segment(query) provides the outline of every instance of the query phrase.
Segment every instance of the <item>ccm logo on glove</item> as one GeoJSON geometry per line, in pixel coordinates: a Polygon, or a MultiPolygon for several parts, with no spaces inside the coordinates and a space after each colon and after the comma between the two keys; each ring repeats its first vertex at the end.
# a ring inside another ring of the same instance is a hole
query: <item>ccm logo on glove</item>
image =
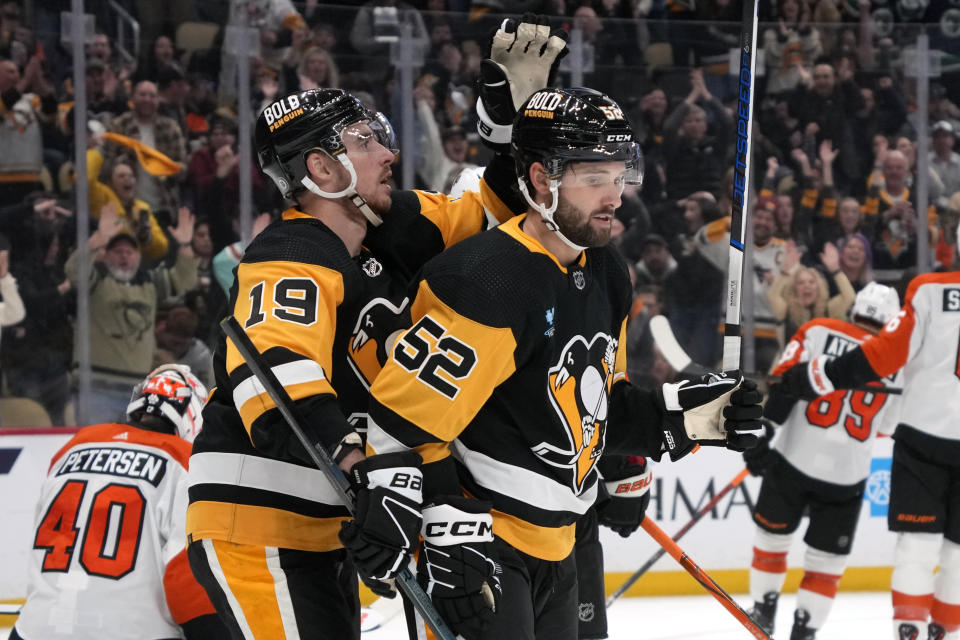
{"type": "Polygon", "coordinates": [[[484,521],[470,520],[466,521],[458,521],[448,522],[444,521],[432,522],[426,525],[424,529],[425,536],[431,538],[447,535],[458,537],[468,537],[487,538],[492,536],[492,523],[484,521]]]}

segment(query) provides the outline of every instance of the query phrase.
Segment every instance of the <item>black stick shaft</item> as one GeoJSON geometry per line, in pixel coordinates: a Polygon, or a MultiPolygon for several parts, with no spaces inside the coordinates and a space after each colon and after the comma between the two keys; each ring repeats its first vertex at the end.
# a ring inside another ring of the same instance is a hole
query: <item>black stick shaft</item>
{"type": "Polygon", "coordinates": [[[757,39],[757,0],[743,0],[738,80],[739,94],[736,115],[734,178],[733,184],[727,283],[725,302],[725,321],[722,368],[725,373],[740,370],[741,326],[741,299],[744,263],[744,243],[750,195],[751,169],[752,129],[754,105],[754,75],[757,39]]]}
{"type": "MultiPolygon", "coordinates": [[[[307,451],[312,461],[331,483],[352,515],[354,511],[354,498],[349,490],[349,482],[342,471],[323,447],[310,441],[294,412],[294,403],[269,367],[264,366],[262,356],[234,316],[229,316],[221,322],[221,328],[230,339],[252,372],[274,402],[291,429],[307,451]]],[[[457,640],[455,636],[436,611],[427,595],[421,588],[409,569],[403,568],[396,577],[396,585],[412,603],[420,615],[440,640],[457,640]]]]}

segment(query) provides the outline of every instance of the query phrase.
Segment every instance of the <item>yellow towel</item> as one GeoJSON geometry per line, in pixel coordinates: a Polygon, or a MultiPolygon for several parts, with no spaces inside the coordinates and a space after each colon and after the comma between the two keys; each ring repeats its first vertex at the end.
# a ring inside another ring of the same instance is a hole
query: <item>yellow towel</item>
{"type": "Polygon", "coordinates": [[[177,174],[182,169],[182,164],[173,160],[164,154],[134,138],[106,131],[103,135],[104,139],[128,147],[135,151],[139,162],[148,173],[155,176],[169,176],[177,174]]]}

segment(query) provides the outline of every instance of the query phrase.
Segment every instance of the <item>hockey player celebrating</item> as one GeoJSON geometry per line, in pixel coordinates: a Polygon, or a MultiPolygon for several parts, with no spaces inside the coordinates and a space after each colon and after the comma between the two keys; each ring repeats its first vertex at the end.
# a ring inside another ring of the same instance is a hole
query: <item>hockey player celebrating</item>
{"type": "MultiPolygon", "coordinates": [[[[348,520],[346,511],[232,345],[220,343],[215,360],[217,389],[207,406],[207,430],[194,449],[188,522],[191,564],[236,637],[355,639],[359,634],[356,570],[378,594],[393,593],[383,581],[392,577],[403,563],[420,528],[418,455],[409,451],[365,461],[361,451],[369,385],[378,373],[395,329],[409,327],[405,280],[431,255],[487,226],[480,196],[471,193],[457,200],[422,191],[392,192],[388,184],[395,155],[388,123],[341,90],[312,90],[284,97],[267,108],[257,122],[256,141],[259,164],[285,197],[297,203],[248,247],[231,294],[233,312],[306,419],[309,436],[330,452],[355,483],[357,498],[356,520],[348,520]],[[400,519],[390,513],[388,503],[403,505],[400,519]],[[392,482],[403,476],[404,487],[392,482]]],[[[490,164],[481,189],[514,181],[512,164],[501,157],[490,164]]],[[[542,72],[527,79],[543,83],[562,40],[556,46],[529,48],[542,72]]],[[[512,212],[494,195],[482,200],[495,215],[509,217],[512,212]]]]}
{"type": "Polygon", "coordinates": [[[185,365],[167,365],[154,370],[135,388],[127,412],[129,424],[102,424],[82,429],[54,455],[42,488],[30,567],[27,599],[10,637],[19,640],[49,639],[92,640],[180,637],[181,632],[189,639],[223,638],[227,635],[202,587],[194,580],[187,561],[184,521],[187,499],[187,466],[192,441],[202,426],[201,410],[207,391],[185,365]]]}
{"type": "Polygon", "coordinates": [[[920,274],[908,286],[904,306],[879,334],[834,360],[822,355],[788,369],[781,380],[784,391],[808,400],[888,376],[902,368],[904,390],[894,440],[888,520],[890,530],[898,533],[892,582],[894,637],[898,640],[917,640],[926,625],[929,639],[938,640],[960,629],[960,515],[957,484],[960,477],[960,374],[957,339],[960,329],[960,272],[920,274]]]}
{"type": "Polygon", "coordinates": [[[617,103],[589,89],[546,89],[534,92],[518,111],[511,137],[520,188],[530,205],[527,213],[454,246],[424,266],[411,310],[413,326],[400,338],[373,386],[367,444],[378,454],[418,453],[424,459],[422,544],[417,575],[452,630],[468,639],[549,637],[564,640],[577,637],[577,579],[573,553],[575,521],[594,503],[597,487],[596,463],[606,447],[629,454],[679,457],[691,451],[697,440],[741,450],[754,441],[760,418],[759,393],[752,382],[715,375],[664,387],[653,394],[635,389],[625,380],[625,350],[621,349],[630,302],[630,286],[626,268],[607,242],[624,183],[640,183],[642,165],[638,145],[617,103]]]}
{"type": "MultiPolygon", "coordinates": [[[[781,426],[779,436],[771,448],[772,426],[766,425],[767,435],[758,446],[743,454],[751,473],[764,476],[754,514],[757,526],[749,587],[755,603],[750,615],[769,634],[773,634],[777,603],[787,572],[787,554],[805,509],[809,510],[810,521],[804,539],[807,545],[804,561],[804,574],[799,591],[790,640],[813,640],[826,621],[851,549],[863,499],[875,432],[886,423],[898,398],[886,394],[839,390],[810,402],[801,402],[780,392],[780,385],[773,385],[765,410],[766,417],[781,426]]],[[[870,282],[857,296],[849,314],[851,323],[820,317],[804,324],[791,339],[773,373],[779,375],[796,364],[824,354],[841,355],[880,331],[899,311],[899,299],[893,288],[870,282]]],[[[891,376],[886,386],[898,386],[897,376],[891,376]]]]}

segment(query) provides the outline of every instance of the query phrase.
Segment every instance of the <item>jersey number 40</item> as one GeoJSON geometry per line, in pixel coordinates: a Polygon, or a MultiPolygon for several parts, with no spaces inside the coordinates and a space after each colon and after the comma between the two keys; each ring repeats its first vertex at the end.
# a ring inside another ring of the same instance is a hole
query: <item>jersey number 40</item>
{"type": "Polygon", "coordinates": [[[67,572],[75,552],[79,546],[79,561],[86,573],[106,578],[119,579],[134,569],[144,520],[145,500],[139,489],[133,485],[109,484],[94,495],[88,513],[81,518],[80,510],[87,485],[87,481],[71,480],[66,482],[51,503],[38,528],[33,548],[46,550],[42,566],[42,572],[67,572]],[[82,536],[78,522],[83,526],[82,536]]]}

